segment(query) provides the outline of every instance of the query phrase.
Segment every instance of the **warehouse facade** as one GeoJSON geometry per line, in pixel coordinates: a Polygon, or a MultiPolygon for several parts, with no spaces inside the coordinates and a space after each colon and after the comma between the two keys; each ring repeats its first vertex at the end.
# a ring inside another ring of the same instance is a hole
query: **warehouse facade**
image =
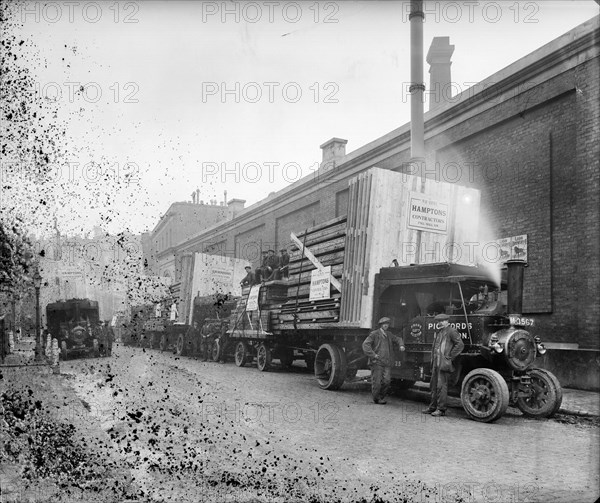
{"type": "Polygon", "coordinates": [[[481,191],[481,225],[490,240],[527,234],[528,266],[525,273],[524,314],[536,318],[536,332],[551,350],[545,355],[543,365],[556,374],[564,385],[599,390],[600,276],[600,227],[598,211],[600,204],[600,168],[599,21],[598,16],[574,29],[425,114],[425,167],[410,163],[410,123],[350,153],[345,153],[345,140],[334,138],[323,145],[323,164],[317,172],[247,208],[231,220],[214,225],[177,245],[177,255],[183,258],[197,251],[243,258],[258,266],[261,250],[288,246],[290,232],[298,233],[311,226],[345,214],[348,203],[348,181],[373,166],[477,188],[481,191]]]}

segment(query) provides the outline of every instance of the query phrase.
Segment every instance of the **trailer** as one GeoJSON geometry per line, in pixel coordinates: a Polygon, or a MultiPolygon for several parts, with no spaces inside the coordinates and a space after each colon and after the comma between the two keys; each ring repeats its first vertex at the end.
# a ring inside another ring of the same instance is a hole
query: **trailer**
{"type": "Polygon", "coordinates": [[[360,370],[369,367],[361,346],[381,315],[392,319],[391,330],[403,335],[406,349],[395,363],[391,373],[395,389],[407,389],[417,381],[429,382],[431,375],[431,347],[437,327],[434,321],[435,314],[446,313],[463,338],[466,347],[457,359],[450,381],[450,392],[460,396],[464,409],[471,418],[483,422],[494,421],[503,415],[510,403],[532,417],[549,417],[559,409],[562,398],[560,383],[549,371],[535,368],[536,357],[546,352],[541,340],[530,332],[536,320],[522,316],[522,293],[524,260],[508,260],[505,280],[474,264],[472,257],[462,257],[454,252],[466,243],[476,241],[480,194],[477,190],[373,168],[350,183],[348,215],[289,236],[294,244],[289,264],[290,276],[287,281],[271,281],[245,288],[219,340],[216,358],[232,357],[238,367],[254,362],[260,371],[268,371],[276,360],[281,368],[302,358],[313,371],[318,385],[324,390],[337,390],[360,370]],[[450,247],[452,260],[442,260],[450,247]]]}

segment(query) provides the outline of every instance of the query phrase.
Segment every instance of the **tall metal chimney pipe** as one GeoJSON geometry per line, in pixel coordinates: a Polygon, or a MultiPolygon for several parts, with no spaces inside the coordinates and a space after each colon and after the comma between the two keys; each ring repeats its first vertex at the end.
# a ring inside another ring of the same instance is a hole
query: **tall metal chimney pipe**
{"type": "Polygon", "coordinates": [[[507,315],[522,315],[523,288],[524,268],[526,264],[525,260],[515,259],[511,259],[506,262],[507,268],[507,298],[507,315]]]}
{"type": "Polygon", "coordinates": [[[425,156],[424,141],[424,94],[425,88],[423,74],[423,61],[424,57],[423,44],[423,24],[425,16],[423,9],[423,0],[411,0],[409,17],[410,23],[411,45],[411,83],[409,89],[411,96],[411,156],[414,160],[419,159],[423,160],[425,156]]]}

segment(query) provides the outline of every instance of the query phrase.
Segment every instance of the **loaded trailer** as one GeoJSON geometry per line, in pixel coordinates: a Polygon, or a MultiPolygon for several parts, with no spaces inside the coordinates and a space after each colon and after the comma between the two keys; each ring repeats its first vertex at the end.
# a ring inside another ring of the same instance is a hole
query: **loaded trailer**
{"type": "Polygon", "coordinates": [[[243,289],[241,297],[214,345],[214,359],[232,356],[239,367],[255,361],[260,371],[267,371],[276,359],[283,368],[302,358],[313,371],[318,385],[325,390],[336,390],[369,364],[361,346],[381,315],[391,318],[391,331],[403,334],[406,350],[398,358],[392,370],[393,387],[407,389],[417,381],[429,382],[431,375],[431,347],[437,327],[434,321],[435,314],[446,313],[463,338],[465,346],[450,377],[450,392],[460,396],[465,411],[472,419],[487,422],[500,418],[510,403],[530,416],[549,417],[559,409],[562,398],[560,383],[550,372],[534,367],[536,357],[546,352],[540,339],[531,333],[535,320],[521,315],[524,260],[509,260],[503,276],[473,263],[473,257],[455,253],[464,243],[477,241],[478,190],[373,168],[350,181],[348,215],[290,235],[294,246],[290,259],[288,280],[266,282],[243,289]]]}

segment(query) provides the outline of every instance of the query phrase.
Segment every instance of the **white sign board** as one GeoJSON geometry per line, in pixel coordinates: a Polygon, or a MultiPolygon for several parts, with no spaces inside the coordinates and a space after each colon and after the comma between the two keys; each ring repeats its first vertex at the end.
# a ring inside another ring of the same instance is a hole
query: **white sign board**
{"type": "Polygon", "coordinates": [[[83,278],[83,271],[79,267],[73,266],[65,266],[67,267],[62,267],[58,269],[58,276],[63,280],[67,280],[77,278],[83,278]]]}
{"type": "Polygon", "coordinates": [[[261,285],[255,285],[251,287],[251,288],[247,302],[246,307],[246,311],[259,311],[259,301],[258,303],[260,289],[261,285]]]}
{"type": "Polygon", "coordinates": [[[427,231],[435,233],[446,234],[448,230],[449,212],[449,204],[445,201],[426,196],[423,193],[411,192],[408,201],[408,218],[407,227],[411,229],[427,231]]]}
{"type": "Polygon", "coordinates": [[[527,247],[527,234],[498,239],[496,242],[498,246],[498,252],[497,261],[498,261],[504,264],[507,260],[516,259],[527,261],[528,256],[527,247]]]}
{"type": "Polygon", "coordinates": [[[309,300],[313,300],[326,299],[330,298],[330,288],[331,266],[327,266],[320,270],[316,269],[311,272],[311,278],[309,300]]]}

